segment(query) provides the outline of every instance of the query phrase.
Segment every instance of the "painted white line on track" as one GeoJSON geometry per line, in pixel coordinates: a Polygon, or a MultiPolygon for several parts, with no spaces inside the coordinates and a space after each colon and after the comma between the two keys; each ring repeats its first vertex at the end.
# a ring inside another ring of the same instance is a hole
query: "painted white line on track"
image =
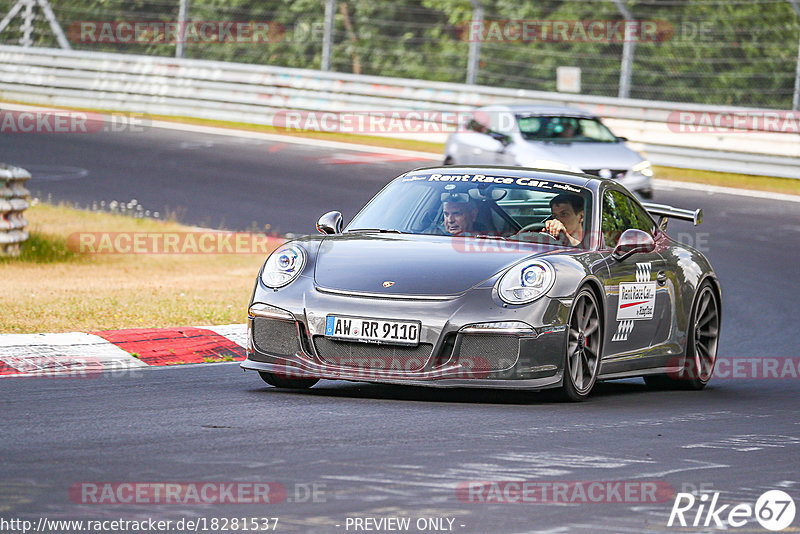
{"type": "Polygon", "coordinates": [[[743,189],[697,183],[657,179],[653,179],[654,186],[672,189],[682,189],[706,192],[710,194],[724,194],[749,197],[750,198],[759,198],[792,202],[800,202],[800,195],[785,194],[763,191],[743,189]]]}
{"type": "Polygon", "coordinates": [[[151,126],[165,129],[237,137],[310,146],[318,148],[328,148],[378,154],[390,154],[423,160],[441,161],[444,156],[435,153],[368,145],[353,143],[292,136],[226,128],[160,121],[152,121],[151,126]]]}

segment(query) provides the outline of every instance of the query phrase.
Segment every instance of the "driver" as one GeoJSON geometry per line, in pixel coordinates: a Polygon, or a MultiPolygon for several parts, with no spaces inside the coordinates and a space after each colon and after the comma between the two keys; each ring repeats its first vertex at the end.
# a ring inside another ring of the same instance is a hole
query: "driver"
{"type": "Polygon", "coordinates": [[[576,124],[571,121],[563,123],[563,129],[556,136],[560,138],[570,139],[575,137],[577,132],[576,124]]]}
{"type": "Polygon", "coordinates": [[[481,224],[476,221],[478,214],[478,208],[474,201],[465,193],[442,193],[442,200],[443,223],[435,228],[432,232],[447,235],[470,235],[484,231],[481,224]]]}
{"type": "Polygon", "coordinates": [[[554,218],[550,219],[545,222],[545,228],[541,231],[547,233],[556,239],[562,231],[572,246],[579,246],[582,242],[584,234],[583,229],[584,214],[583,199],[577,195],[564,193],[556,196],[550,200],[551,211],[554,218]]]}

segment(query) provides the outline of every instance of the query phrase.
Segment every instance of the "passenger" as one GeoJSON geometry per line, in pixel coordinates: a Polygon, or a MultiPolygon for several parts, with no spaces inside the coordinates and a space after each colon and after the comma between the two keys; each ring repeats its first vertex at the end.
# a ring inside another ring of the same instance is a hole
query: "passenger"
{"type": "Polygon", "coordinates": [[[560,233],[564,233],[569,242],[573,246],[580,246],[584,237],[583,229],[584,213],[583,200],[580,196],[572,194],[564,193],[556,196],[550,200],[550,205],[553,218],[546,221],[543,231],[558,239],[560,233]]]}

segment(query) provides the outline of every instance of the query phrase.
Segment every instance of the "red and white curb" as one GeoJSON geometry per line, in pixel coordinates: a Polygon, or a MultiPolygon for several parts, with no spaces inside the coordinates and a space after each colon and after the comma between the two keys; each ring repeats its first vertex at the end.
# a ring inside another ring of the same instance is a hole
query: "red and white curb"
{"type": "Polygon", "coordinates": [[[78,332],[41,334],[10,334],[0,335],[0,377],[82,376],[109,371],[128,370],[156,366],[243,360],[245,356],[246,335],[246,324],[178,328],[110,330],[87,333],[78,332]]]}

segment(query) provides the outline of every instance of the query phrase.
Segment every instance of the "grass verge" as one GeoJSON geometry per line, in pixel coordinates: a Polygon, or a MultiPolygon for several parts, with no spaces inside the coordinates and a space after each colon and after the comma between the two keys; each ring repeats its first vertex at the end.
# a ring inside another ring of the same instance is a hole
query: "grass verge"
{"type": "Polygon", "coordinates": [[[25,244],[19,257],[0,259],[0,293],[2,300],[0,319],[0,333],[21,333],[83,331],[126,328],[144,328],[239,323],[245,322],[247,305],[258,270],[266,254],[92,254],[82,253],[67,245],[69,236],[81,232],[135,232],[159,233],[188,232],[194,229],[177,223],[80,210],[63,205],[55,206],[41,203],[26,211],[31,237],[25,244]]]}
{"type": "Polygon", "coordinates": [[[657,178],[719,186],[779,193],[800,195],[800,179],[783,178],[708,171],[656,166],[654,170],[657,178]]]}

